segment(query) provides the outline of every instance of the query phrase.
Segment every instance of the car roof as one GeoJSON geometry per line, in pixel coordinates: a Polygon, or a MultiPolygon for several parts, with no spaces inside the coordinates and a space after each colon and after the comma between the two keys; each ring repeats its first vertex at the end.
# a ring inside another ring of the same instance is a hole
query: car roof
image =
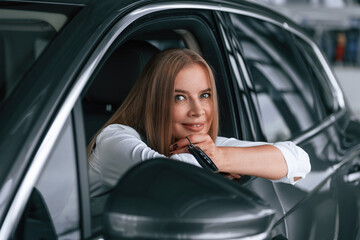
{"type": "Polygon", "coordinates": [[[171,3],[196,4],[216,4],[220,6],[223,5],[229,7],[238,7],[242,8],[246,10],[258,11],[269,15],[278,20],[281,19],[292,22],[292,20],[285,15],[279,10],[260,2],[252,0],[197,0],[183,0],[179,1],[169,0],[159,0],[155,1],[151,0],[23,0],[24,2],[45,3],[55,4],[74,5],[81,5],[85,6],[90,4],[101,7],[102,6],[107,5],[112,8],[120,9],[125,8],[131,9],[151,4],[167,4],[171,3]]]}
{"type": "Polygon", "coordinates": [[[36,3],[34,2],[43,3],[50,3],[67,4],[85,4],[91,1],[92,0],[26,0],[23,2],[32,2],[36,3]]]}

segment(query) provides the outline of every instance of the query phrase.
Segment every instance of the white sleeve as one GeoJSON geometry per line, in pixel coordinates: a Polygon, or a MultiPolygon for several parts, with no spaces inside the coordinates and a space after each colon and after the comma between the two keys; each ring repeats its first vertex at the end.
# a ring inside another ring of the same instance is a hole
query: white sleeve
{"type": "Polygon", "coordinates": [[[287,164],[288,171],[287,176],[281,179],[272,181],[277,182],[282,182],[286,183],[295,184],[294,177],[299,177],[304,178],[309,173],[311,169],[310,160],[308,154],[304,150],[293,143],[289,141],[273,143],[259,142],[244,141],[238,140],[234,138],[230,138],[218,137],[216,141],[216,145],[219,146],[247,147],[263,145],[269,144],[274,146],[278,148],[282,153],[287,164]]]}
{"type": "Polygon", "coordinates": [[[131,167],[143,160],[159,157],[165,157],[147,146],[141,139],[141,136],[132,128],[124,125],[116,124],[112,124],[105,128],[96,138],[96,146],[90,157],[90,168],[98,173],[100,179],[96,179],[101,181],[103,185],[110,187],[114,186],[123,174],[131,167]]]}
{"type": "MultiPolygon", "coordinates": [[[[97,137],[96,142],[96,146],[89,159],[90,170],[89,171],[94,181],[93,188],[98,188],[102,186],[95,187],[97,181],[101,181],[102,185],[108,188],[114,186],[120,178],[129,168],[142,161],[154,158],[166,158],[164,155],[159,153],[148,147],[146,143],[142,141],[140,134],[131,127],[119,124],[112,124],[105,128],[97,137]]],[[[177,160],[200,166],[191,154],[178,154],[172,156],[171,159],[177,160]]]]}
{"type": "Polygon", "coordinates": [[[202,167],[197,161],[193,155],[189,153],[183,153],[179,154],[176,154],[171,156],[170,159],[172,159],[188,163],[198,167],[202,168],[202,167]]]}
{"type": "Polygon", "coordinates": [[[288,167],[288,171],[287,176],[283,178],[278,180],[274,180],[274,182],[282,182],[287,183],[294,184],[297,182],[293,179],[296,177],[306,178],[305,177],[311,170],[311,166],[309,157],[307,153],[301,148],[296,145],[292,142],[288,141],[284,142],[279,142],[274,144],[274,146],[278,148],[282,153],[286,162],[288,167]]]}

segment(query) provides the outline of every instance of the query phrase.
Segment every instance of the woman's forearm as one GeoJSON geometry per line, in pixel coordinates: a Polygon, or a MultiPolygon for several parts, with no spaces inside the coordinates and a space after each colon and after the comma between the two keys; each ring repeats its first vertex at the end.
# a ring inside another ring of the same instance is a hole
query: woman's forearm
{"type": "Polygon", "coordinates": [[[260,145],[262,146],[246,147],[218,147],[217,150],[216,157],[214,160],[220,171],[225,172],[234,173],[244,175],[248,175],[260,177],[269,179],[273,180],[280,179],[286,176],[288,172],[287,164],[281,151],[276,147],[272,145],[260,145]]]}

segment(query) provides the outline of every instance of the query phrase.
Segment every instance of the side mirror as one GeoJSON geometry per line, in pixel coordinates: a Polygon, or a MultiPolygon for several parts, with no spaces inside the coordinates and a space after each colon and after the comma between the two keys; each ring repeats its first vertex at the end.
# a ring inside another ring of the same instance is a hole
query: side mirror
{"type": "Polygon", "coordinates": [[[251,237],[262,239],[267,237],[274,223],[275,212],[258,197],[251,192],[223,177],[188,164],[167,159],[161,158],[146,161],[136,166],[127,173],[119,182],[109,197],[105,207],[103,223],[104,234],[107,239],[232,239],[251,237]]]}

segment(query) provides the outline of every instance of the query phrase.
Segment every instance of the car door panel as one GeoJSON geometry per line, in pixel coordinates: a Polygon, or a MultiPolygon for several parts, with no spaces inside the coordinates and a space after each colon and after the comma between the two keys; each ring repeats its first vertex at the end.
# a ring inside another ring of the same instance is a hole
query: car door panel
{"type": "Polygon", "coordinates": [[[352,167],[357,166],[356,168],[358,168],[360,161],[358,156],[352,160],[340,167],[336,172],[334,180],[336,180],[339,197],[339,239],[359,239],[355,237],[359,234],[360,213],[359,215],[360,204],[359,181],[348,182],[343,178],[353,171],[352,167]]]}
{"type": "MultiPolygon", "coordinates": [[[[289,239],[314,239],[322,235],[332,238],[336,231],[324,231],[323,226],[337,226],[338,220],[337,210],[338,202],[335,187],[332,180],[333,168],[336,146],[329,138],[331,131],[324,131],[312,138],[295,138],[306,132],[311,132],[319,122],[317,98],[312,96],[312,91],[309,87],[306,76],[297,64],[298,60],[297,52],[287,41],[289,34],[283,29],[281,25],[254,17],[243,16],[232,14],[230,18],[235,27],[231,30],[228,26],[229,31],[224,34],[229,39],[237,39],[238,46],[236,50],[246,64],[241,70],[249,73],[242,73],[242,76],[248,76],[252,83],[246,84],[249,94],[255,92],[255,103],[248,103],[260,106],[255,108],[260,117],[261,129],[266,137],[272,142],[285,140],[291,138],[297,143],[309,154],[312,167],[311,173],[294,185],[279,183],[274,183],[274,188],[283,209],[283,220],[286,224],[289,239]],[[320,213],[327,208],[327,214],[320,213]],[[322,225],[317,225],[320,220],[322,225]],[[301,229],[306,229],[302,233],[301,229]]],[[[253,120],[257,120],[256,115],[253,120]]]]}
{"type": "Polygon", "coordinates": [[[283,218],[285,212],[280,200],[279,199],[276,188],[272,182],[266,179],[260,178],[254,178],[244,183],[243,186],[250,191],[253,192],[271,206],[271,208],[275,210],[276,214],[275,215],[275,223],[274,228],[271,233],[271,236],[274,237],[279,235],[286,236],[287,232],[285,222],[283,218]]]}
{"type": "Polygon", "coordinates": [[[345,121],[346,124],[340,124],[346,118],[344,117],[337,119],[337,131],[338,135],[336,139],[340,139],[337,150],[338,159],[337,163],[334,167],[336,171],[334,175],[334,180],[336,183],[337,190],[339,197],[339,224],[338,239],[359,239],[359,229],[358,227],[360,223],[360,196],[359,192],[360,188],[359,184],[360,156],[360,148],[357,144],[360,138],[359,124],[358,120],[351,121],[349,122],[345,121]]]}

